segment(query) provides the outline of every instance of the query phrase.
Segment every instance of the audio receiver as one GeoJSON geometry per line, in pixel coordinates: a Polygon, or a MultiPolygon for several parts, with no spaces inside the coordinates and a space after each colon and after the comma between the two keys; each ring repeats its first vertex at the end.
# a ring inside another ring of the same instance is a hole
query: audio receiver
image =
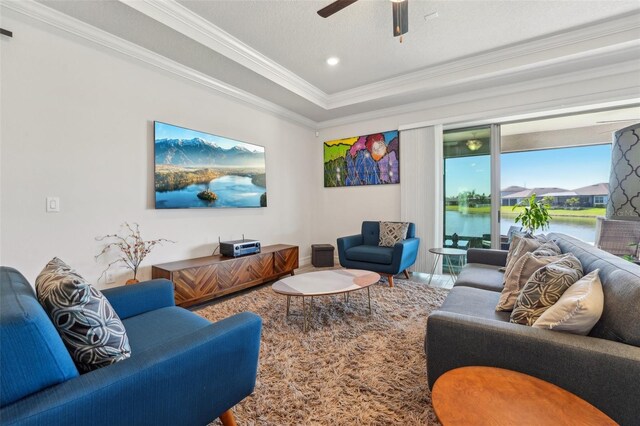
{"type": "Polygon", "coordinates": [[[223,256],[232,257],[237,257],[251,254],[260,253],[261,249],[261,245],[259,241],[255,240],[247,239],[241,239],[243,240],[225,241],[220,243],[220,252],[223,256]]]}

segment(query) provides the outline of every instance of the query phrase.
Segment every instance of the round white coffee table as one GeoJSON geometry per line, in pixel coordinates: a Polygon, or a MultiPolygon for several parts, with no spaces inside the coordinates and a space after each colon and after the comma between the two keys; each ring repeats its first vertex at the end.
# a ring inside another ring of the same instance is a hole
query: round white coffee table
{"type": "Polygon", "coordinates": [[[337,269],[306,273],[285,278],[275,282],[272,286],[272,290],[277,293],[287,296],[287,308],[286,315],[290,316],[290,305],[291,297],[302,297],[303,307],[303,329],[306,333],[308,325],[308,315],[313,303],[313,297],[318,296],[341,294],[345,294],[345,301],[348,301],[348,294],[353,291],[367,289],[369,313],[371,312],[370,286],[380,280],[380,275],[369,271],[349,269],[337,269]],[[308,309],[306,298],[311,298],[308,309]]]}

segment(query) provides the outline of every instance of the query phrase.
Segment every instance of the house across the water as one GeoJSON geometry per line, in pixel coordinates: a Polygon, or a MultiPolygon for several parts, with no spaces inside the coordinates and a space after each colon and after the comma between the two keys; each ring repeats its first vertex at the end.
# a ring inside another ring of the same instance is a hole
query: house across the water
{"type": "Polygon", "coordinates": [[[512,187],[506,188],[501,191],[502,206],[513,206],[528,198],[534,193],[536,194],[536,199],[540,200],[544,198],[550,199],[552,206],[556,207],[560,206],[577,207],[605,207],[608,201],[609,190],[608,183],[600,183],[571,190],[560,188],[537,188],[529,189],[525,188],[513,193],[513,189],[523,187],[512,187]]]}

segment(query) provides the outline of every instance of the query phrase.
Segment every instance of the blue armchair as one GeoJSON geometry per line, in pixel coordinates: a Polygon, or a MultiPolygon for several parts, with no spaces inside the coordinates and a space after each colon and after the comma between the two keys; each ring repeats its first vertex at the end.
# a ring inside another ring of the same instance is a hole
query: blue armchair
{"type": "Polygon", "coordinates": [[[379,222],[363,221],[361,234],[338,238],[337,242],[340,265],[347,268],[368,270],[388,276],[389,285],[393,288],[393,276],[403,272],[408,280],[409,277],[407,269],[415,263],[419,247],[419,238],[415,238],[415,225],[410,223],[407,234],[407,238],[393,247],[384,247],[378,246],[379,240],[379,222]]]}
{"type": "Polygon", "coordinates": [[[2,353],[0,360],[0,416],[3,425],[205,425],[219,416],[225,425],[235,424],[230,409],[253,391],[256,378],[262,319],[253,313],[244,313],[213,323],[187,310],[174,306],[173,284],[166,280],[156,280],[102,291],[125,324],[132,352],[130,358],[88,373],[80,375],[55,328],[38,302],[31,286],[19,272],[3,266],[0,270],[0,334],[2,353]]]}

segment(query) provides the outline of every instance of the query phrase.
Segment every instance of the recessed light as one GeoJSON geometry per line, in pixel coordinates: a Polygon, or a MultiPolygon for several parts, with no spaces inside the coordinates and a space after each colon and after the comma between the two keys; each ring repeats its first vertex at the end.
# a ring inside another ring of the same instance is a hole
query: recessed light
{"type": "Polygon", "coordinates": [[[337,65],[339,63],[340,59],[336,57],[331,57],[326,60],[326,61],[328,65],[333,66],[337,65]]]}

